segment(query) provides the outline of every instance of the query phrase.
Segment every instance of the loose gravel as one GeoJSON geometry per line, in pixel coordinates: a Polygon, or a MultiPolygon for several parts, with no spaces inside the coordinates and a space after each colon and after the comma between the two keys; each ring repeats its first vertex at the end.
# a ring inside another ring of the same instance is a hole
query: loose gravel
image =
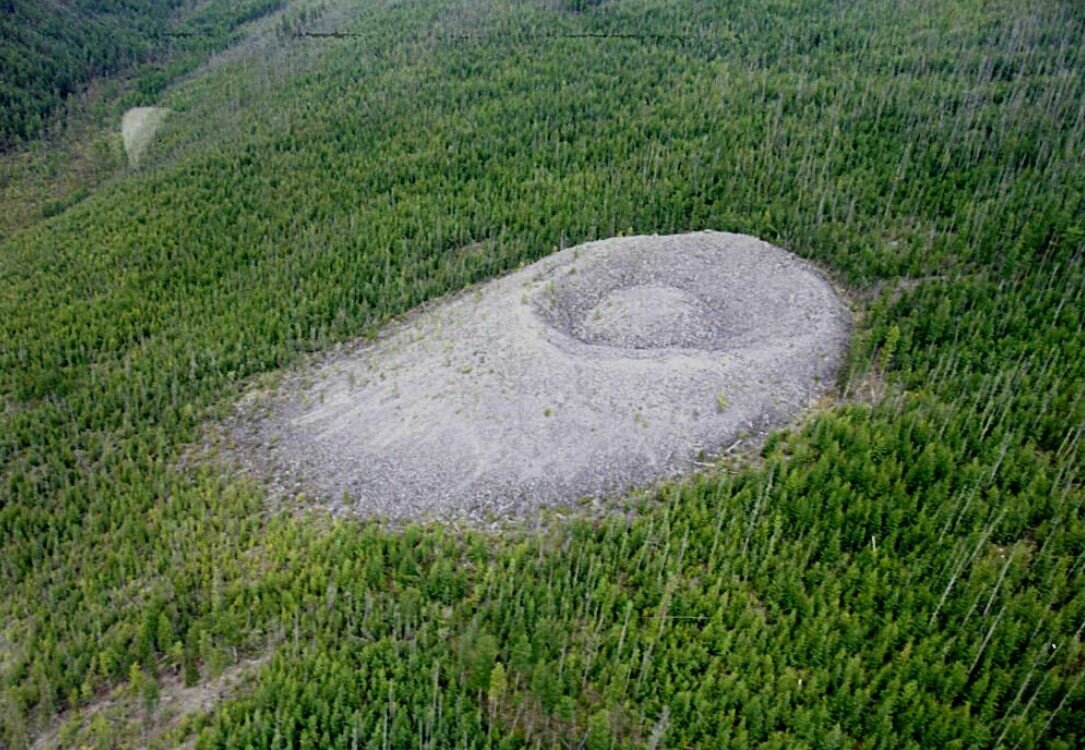
{"type": "Polygon", "coordinates": [[[531,513],[541,507],[571,504],[583,498],[613,495],[694,469],[698,461],[790,421],[832,384],[850,338],[850,314],[818,270],[792,254],[750,236],[713,232],[615,238],[572,247],[388,326],[376,341],[357,344],[314,367],[288,376],[277,391],[245,400],[235,433],[247,461],[285,484],[295,480],[315,489],[323,505],[353,513],[397,519],[531,513]]]}
{"type": "Polygon", "coordinates": [[[126,111],[122,118],[121,129],[125,151],[131,166],[137,166],[144,153],[151,143],[157,131],[164,122],[169,114],[169,109],[157,107],[135,107],[126,111]]]}

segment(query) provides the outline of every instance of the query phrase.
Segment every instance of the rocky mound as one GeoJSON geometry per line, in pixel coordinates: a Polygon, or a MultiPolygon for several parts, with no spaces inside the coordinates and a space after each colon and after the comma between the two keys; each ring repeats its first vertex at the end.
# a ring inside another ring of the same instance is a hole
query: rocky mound
{"type": "Polygon", "coordinates": [[[121,129],[125,151],[131,166],[137,166],[140,159],[153,140],[158,129],[165,121],[169,113],[169,109],[157,107],[135,107],[126,111],[122,118],[121,129]]]}
{"type": "Polygon", "coordinates": [[[317,487],[325,503],[360,513],[399,517],[518,511],[615,493],[690,469],[700,455],[711,455],[740,439],[788,422],[833,382],[851,331],[849,313],[825,279],[805,261],[752,237],[710,231],[685,235],[618,238],[573,247],[440,304],[386,330],[378,340],[333,357],[313,371],[292,378],[245,422],[240,440],[261,468],[317,487]]]}

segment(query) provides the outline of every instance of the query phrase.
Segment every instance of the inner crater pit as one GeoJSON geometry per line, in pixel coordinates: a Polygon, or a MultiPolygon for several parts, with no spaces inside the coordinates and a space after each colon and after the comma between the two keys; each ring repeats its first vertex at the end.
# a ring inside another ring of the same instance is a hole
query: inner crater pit
{"type": "Polygon", "coordinates": [[[586,313],[579,327],[579,338],[587,343],[637,349],[681,347],[697,347],[709,339],[715,339],[720,323],[697,296],[675,286],[648,284],[616,289],[608,293],[586,313]]]}

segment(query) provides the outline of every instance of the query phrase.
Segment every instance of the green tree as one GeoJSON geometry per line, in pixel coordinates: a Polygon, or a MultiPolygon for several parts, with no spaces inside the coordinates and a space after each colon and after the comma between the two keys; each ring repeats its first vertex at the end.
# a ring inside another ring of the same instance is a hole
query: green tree
{"type": "Polygon", "coordinates": [[[602,708],[593,713],[589,719],[586,746],[589,750],[608,750],[612,744],[610,715],[608,710],[602,708]]]}
{"type": "Polygon", "coordinates": [[[507,679],[505,669],[501,662],[497,662],[491,671],[487,693],[488,702],[490,711],[490,718],[491,724],[494,720],[495,713],[501,702],[507,687],[507,679]]]}

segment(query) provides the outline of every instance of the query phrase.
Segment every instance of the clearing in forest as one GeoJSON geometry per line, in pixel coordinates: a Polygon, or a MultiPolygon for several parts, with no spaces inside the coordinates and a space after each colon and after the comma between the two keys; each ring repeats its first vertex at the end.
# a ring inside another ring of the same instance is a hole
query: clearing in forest
{"type": "Polygon", "coordinates": [[[263,470],[315,487],[334,508],[394,518],[529,512],[541,506],[571,503],[582,497],[610,495],[691,469],[700,458],[787,422],[832,384],[850,336],[850,314],[828,283],[811,265],[783,250],[749,236],[713,232],[615,238],[566,249],[514,273],[469,290],[388,327],[376,341],[359,344],[291,377],[275,392],[247,402],[238,433],[248,458],[263,470]]]}
{"type": "Polygon", "coordinates": [[[153,139],[158,129],[164,122],[169,113],[168,109],[160,107],[135,107],[126,111],[122,118],[122,123],[121,127],[125,151],[131,166],[136,166],[153,139]]]}

